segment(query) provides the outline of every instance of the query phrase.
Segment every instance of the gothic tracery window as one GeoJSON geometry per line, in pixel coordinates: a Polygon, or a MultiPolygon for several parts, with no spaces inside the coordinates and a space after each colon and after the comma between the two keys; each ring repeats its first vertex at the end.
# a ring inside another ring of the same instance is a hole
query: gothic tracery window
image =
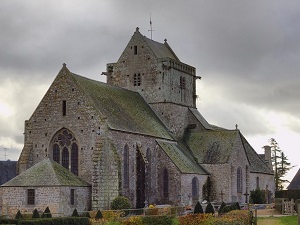
{"type": "Polygon", "coordinates": [[[53,160],[55,161],[63,166],[68,169],[70,168],[72,173],[78,175],[78,144],[76,139],[72,133],[67,129],[64,128],[56,133],[52,139],[51,143],[52,155],[53,160]]]}
{"type": "Polygon", "coordinates": [[[237,172],[237,191],[238,193],[242,193],[242,171],[241,167],[238,167],[237,172]]]}

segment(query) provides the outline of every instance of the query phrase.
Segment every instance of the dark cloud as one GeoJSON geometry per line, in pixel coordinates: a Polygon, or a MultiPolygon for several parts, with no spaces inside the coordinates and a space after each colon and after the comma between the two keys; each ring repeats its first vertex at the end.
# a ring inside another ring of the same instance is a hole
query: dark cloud
{"type": "Polygon", "coordinates": [[[140,27],[141,33],[150,37],[149,17],[151,12],[154,32],[153,39],[162,42],[166,38],[179,58],[184,62],[197,68],[197,74],[203,77],[201,82],[207,87],[198,89],[199,100],[198,107],[210,123],[232,129],[238,124],[243,133],[251,135],[262,135],[275,133],[274,128],[265,117],[264,112],[278,113],[288,118],[286,124],[293,131],[300,131],[300,110],[298,102],[300,95],[299,87],[300,55],[300,31],[298,23],[300,19],[300,2],[295,0],[285,2],[277,0],[255,1],[242,1],[236,0],[220,1],[216,0],[204,1],[193,0],[183,1],[177,0],[161,1],[131,0],[126,1],[108,0],[71,0],[62,1],[30,0],[3,0],[0,9],[0,25],[1,29],[0,42],[0,103],[9,104],[13,111],[12,116],[0,118],[0,140],[10,139],[21,145],[25,119],[29,118],[64,62],[72,72],[99,80],[104,81],[105,77],[100,75],[108,63],[117,61],[136,27],[140,27]]]}

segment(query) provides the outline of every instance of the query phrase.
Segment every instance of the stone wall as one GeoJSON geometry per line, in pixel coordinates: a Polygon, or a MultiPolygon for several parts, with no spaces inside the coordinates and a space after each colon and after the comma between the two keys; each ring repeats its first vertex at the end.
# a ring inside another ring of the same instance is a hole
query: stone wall
{"type": "Polygon", "coordinates": [[[60,72],[31,117],[25,124],[25,144],[18,162],[20,173],[33,165],[47,157],[52,158],[52,150],[50,144],[54,135],[63,128],[66,128],[73,133],[78,143],[79,150],[78,161],[78,165],[79,177],[90,183],[92,178],[92,171],[91,167],[92,163],[92,154],[95,144],[96,133],[101,133],[107,126],[106,121],[98,117],[98,112],[95,111],[89,101],[77,86],[73,80],[64,69],[60,72]],[[62,100],[66,101],[66,115],[63,117],[62,110],[62,100]]]}
{"type": "Polygon", "coordinates": [[[86,211],[90,209],[90,188],[86,187],[2,187],[3,194],[2,203],[3,206],[2,211],[2,215],[8,215],[13,218],[16,214],[19,209],[22,214],[32,214],[33,210],[36,209],[40,212],[44,211],[47,206],[50,210],[53,216],[60,216],[64,215],[69,216],[72,212],[75,207],[79,211],[86,211]],[[27,205],[27,189],[35,189],[35,205],[27,205]],[[70,203],[70,189],[75,189],[75,205],[72,206],[70,203]],[[5,210],[8,209],[8,212],[5,210]]]}
{"type": "Polygon", "coordinates": [[[181,182],[182,186],[181,190],[180,201],[181,205],[194,205],[198,202],[197,201],[201,202],[206,199],[203,199],[203,185],[204,185],[206,181],[208,176],[207,175],[189,174],[183,174],[181,177],[181,182]],[[196,177],[197,178],[199,183],[198,190],[198,198],[193,198],[192,195],[192,179],[196,177]]]}

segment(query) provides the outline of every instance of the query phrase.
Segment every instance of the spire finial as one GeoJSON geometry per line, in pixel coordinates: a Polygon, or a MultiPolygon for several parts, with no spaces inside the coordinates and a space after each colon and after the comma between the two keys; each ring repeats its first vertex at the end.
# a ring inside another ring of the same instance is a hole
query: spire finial
{"type": "Polygon", "coordinates": [[[63,63],[63,67],[66,68],[66,63],[63,63]]]}
{"type": "Polygon", "coordinates": [[[136,32],[139,32],[139,27],[136,27],[136,32]]]}
{"type": "Polygon", "coordinates": [[[167,42],[167,39],[165,37],[164,42],[167,42]]]}

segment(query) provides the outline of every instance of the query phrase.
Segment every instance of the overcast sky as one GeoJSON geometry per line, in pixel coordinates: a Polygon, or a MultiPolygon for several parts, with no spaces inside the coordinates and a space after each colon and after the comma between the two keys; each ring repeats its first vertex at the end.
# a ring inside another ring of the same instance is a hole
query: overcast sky
{"type": "Polygon", "coordinates": [[[235,129],[235,123],[258,153],[262,153],[262,146],[267,145],[270,138],[275,138],[293,165],[298,165],[288,174],[288,180],[293,177],[300,165],[300,150],[297,143],[300,138],[300,73],[300,0],[254,0],[250,1],[234,0],[219,1],[215,0],[164,0],[160,1],[150,0],[63,0],[35,0],[1,0],[0,7],[0,161],[5,159],[5,147],[7,151],[7,159],[17,160],[23,145],[24,121],[30,117],[64,63],[73,72],[97,80],[105,81],[105,77],[100,75],[106,69],[106,63],[116,62],[137,27],[144,36],[150,37],[149,22],[151,13],[153,28],[153,39],[160,42],[167,38],[169,44],[182,62],[196,67],[197,74],[203,78],[197,81],[198,109],[210,123],[230,129],[235,129]]]}

